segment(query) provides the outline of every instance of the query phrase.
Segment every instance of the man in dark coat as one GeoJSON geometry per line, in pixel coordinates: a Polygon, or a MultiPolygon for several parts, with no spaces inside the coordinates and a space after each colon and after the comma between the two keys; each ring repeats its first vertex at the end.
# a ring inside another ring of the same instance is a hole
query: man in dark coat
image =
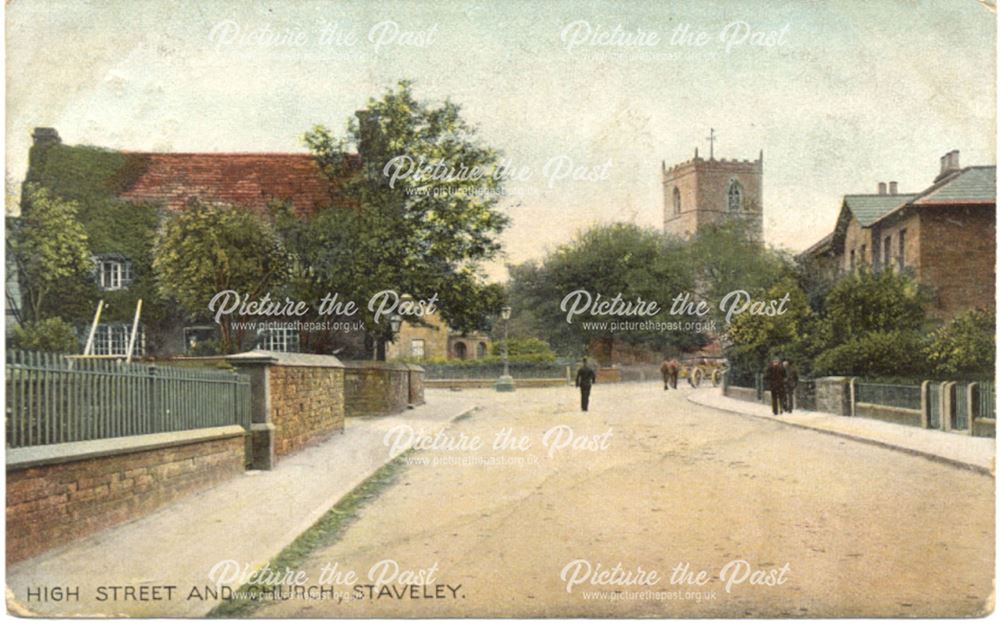
{"type": "Polygon", "coordinates": [[[770,364],[766,370],[764,380],[767,388],[771,393],[772,411],[775,416],[780,415],[784,404],[785,384],[785,371],[781,364],[780,360],[774,359],[770,364]]]}
{"type": "Polygon", "coordinates": [[[794,405],[794,393],[798,383],[798,373],[796,367],[790,361],[786,360],[782,363],[785,374],[785,388],[783,408],[785,412],[792,413],[794,405]]]}
{"type": "Polygon", "coordinates": [[[670,360],[669,364],[669,368],[670,384],[673,389],[677,389],[677,385],[680,368],[680,364],[675,358],[670,360]]]}
{"type": "Polygon", "coordinates": [[[580,388],[581,398],[581,410],[587,413],[589,404],[589,398],[592,385],[596,383],[596,374],[587,363],[586,358],[583,358],[581,366],[576,375],[576,386],[580,388]]]}

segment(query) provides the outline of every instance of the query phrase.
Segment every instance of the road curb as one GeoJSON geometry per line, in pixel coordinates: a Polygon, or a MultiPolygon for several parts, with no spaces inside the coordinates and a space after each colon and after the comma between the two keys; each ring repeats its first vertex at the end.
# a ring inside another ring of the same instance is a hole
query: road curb
{"type": "Polygon", "coordinates": [[[686,397],[689,402],[701,406],[756,419],[761,419],[797,428],[835,436],[907,454],[954,467],[988,476],[995,479],[993,470],[979,465],[962,461],[907,447],[848,433],[815,427],[800,423],[783,420],[779,417],[770,417],[757,415],[722,406],[701,402],[688,393],[686,397]]]}
{"type": "MultiPolygon", "coordinates": [[[[387,456],[385,460],[377,464],[373,463],[370,471],[351,482],[346,491],[334,496],[319,504],[291,529],[287,530],[281,537],[271,542],[266,550],[266,555],[262,556],[262,562],[256,567],[259,568],[274,559],[298,538],[302,534],[308,530],[332,508],[384,466],[409,450],[411,446],[394,455],[387,456]]],[[[475,404],[465,408],[446,420],[442,420],[440,430],[447,430],[455,421],[480,409],[482,405],[475,404]]],[[[190,616],[199,617],[205,617],[216,605],[212,605],[203,611],[199,610],[190,616]]],[[[240,585],[231,585],[232,590],[238,589],[240,585]]]]}

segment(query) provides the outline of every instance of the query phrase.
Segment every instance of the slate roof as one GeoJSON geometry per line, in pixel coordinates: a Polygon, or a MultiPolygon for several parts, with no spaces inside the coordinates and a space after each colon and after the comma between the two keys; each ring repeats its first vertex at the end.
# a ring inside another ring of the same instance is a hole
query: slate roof
{"type": "Polygon", "coordinates": [[[335,203],[339,189],[323,173],[311,154],[292,153],[141,153],[146,159],[145,170],[129,188],[119,195],[122,199],[163,203],[170,210],[181,210],[191,199],[196,198],[206,201],[221,202],[256,209],[264,209],[271,200],[286,200],[291,202],[297,214],[308,214],[335,203]]]}
{"type": "Polygon", "coordinates": [[[969,167],[958,171],[939,181],[917,195],[913,199],[882,215],[874,222],[881,221],[900,212],[905,206],[930,207],[939,207],[961,205],[996,205],[996,169],[995,165],[969,167]]]}
{"type": "Polygon", "coordinates": [[[857,195],[844,195],[844,204],[863,227],[869,226],[890,212],[915,198],[916,194],[861,194],[857,195]]]}
{"type": "Polygon", "coordinates": [[[947,178],[940,183],[936,184],[919,195],[912,203],[916,205],[979,204],[996,204],[996,166],[974,166],[961,170],[957,175],[947,178]]]}

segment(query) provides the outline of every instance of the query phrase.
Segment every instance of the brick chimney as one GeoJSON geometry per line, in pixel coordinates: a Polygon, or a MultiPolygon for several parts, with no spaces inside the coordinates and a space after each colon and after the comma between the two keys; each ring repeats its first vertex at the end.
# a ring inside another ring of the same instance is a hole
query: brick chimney
{"type": "Polygon", "coordinates": [[[934,179],[935,183],[950,174],[960,169],[959,158],[959,150],[953,150],[941,157],[941,169],[939,175],[934,179]]]}
{"type": "Polygon", "coordinates": [[[33,143],[37,146],[45,146],[61,143],[61,139],[56,129],[48,127],[36,127],[32,133],[33,143]]]}
{"type": "Polygon", "coordinates": [[[889,194],[892,195],[897,195],[898,193],[898,185],[896,181],[890,181],[889,184],[889,194]]]}
{"type": "Polygon", "coordinates": [[[879,182],[878,185],[878,194],[881,195],[886,195],[887,193],[886,183],[884,182],[879,182]]]}

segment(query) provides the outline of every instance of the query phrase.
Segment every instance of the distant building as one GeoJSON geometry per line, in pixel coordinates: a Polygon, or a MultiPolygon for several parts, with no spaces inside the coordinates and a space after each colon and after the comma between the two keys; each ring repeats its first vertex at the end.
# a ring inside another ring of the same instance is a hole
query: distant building
{"type": "Polygon", "coordinates": [[[665,162],[661,163],[664,224],[664,233],[688,239],[705,227],[737,219],[747,224],[749,235],[756,240],[762,240],[763,204],[762,186],[763,164],[763,152],[754,160],[715,160],[713,151],[707,160],[699,157],[697,148],[693,159],[668,167],[665,162]]]}
{"type": "Polygon", "coordinates": [[[402,324],[394,342],[386,345],[386,357],[391,360],[406,359],[426,360],[435,359],[453,359],[457,360],[480,359],[489,355],[491,340],[487,335],[478,332],[462,333],[448,328],[439,314],[433,314],[423,319],[424,326],[406,322],[402,324]]]}
{"type": "Polygon", "coordinates": [[[940,172],[929,187],[917,193],[899,193],[895,182],[880,183],[876,195],[845,195],[834,232],[808,249],[802,254],[834,265],[839,272],[848,272],[865,267],[875,270],[906,270],[932,294],[932,301],[927,313],[939,319],[948,319],[968,309],[995,311],[996,165],[959,167],[959,153],[956,149],[942,157],[940,172]]]}

